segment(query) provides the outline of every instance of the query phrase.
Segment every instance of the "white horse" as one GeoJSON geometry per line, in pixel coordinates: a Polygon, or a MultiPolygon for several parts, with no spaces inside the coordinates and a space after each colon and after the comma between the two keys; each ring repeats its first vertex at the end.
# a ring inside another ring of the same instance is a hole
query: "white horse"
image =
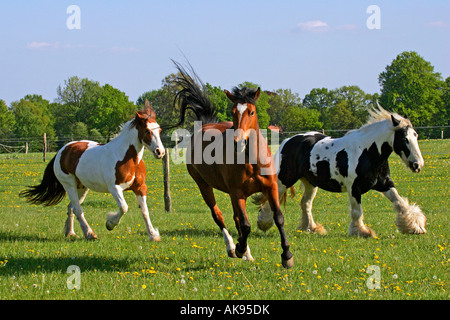
{"type": "Polygon", "coordinates": [[[77,237],[73,228],[73,221],[74,215],[77,217],[86,239],[98,239],[86,220],[81,205],[89,190],[112,194],[118,205],[118,213],[107,213],[106,224],[107,229],[111,230],[119,224],[121,217],[129,210],[122,191],[132,190],[137,198],[150,240],[160,241],[159,231],[152,226],[146,201],[147,187],[145,183],[146,171],[143,159],[144,147],[149,148],[157,159],[164,157],[165,151],[160,138],[160,127],[156,121],[154,112],[149,106],[147,100],[145,109],[137,112],[133,119],[123,125],[119,135],[104,146],[96,142],[84,140],[71,142],[65,145],[47,165],[42,181],[39,185],[30,187],[20,193],[21,197],[27,198],[28,202],[47,206],[59,203],[67,193],[70,199],[65,226],[65,235],[70,238],[77,237]]]}
{"type": "MultiPolygon", "coordinates": [[[[393,150],[413,172],[420,172],[424,162],[418,143],[418,136],[411,123],[408,119],[387,111],[378,105],[378,109],[371,110],[368,123],[360,128],[349,132],[343,137],[334,139],[317,132],[296,135],[283,141],[275,157],[278,181],[280,201],[285,199],[287,190],[300,180],[304,186],[304,192],[301,200],[302,222],[299,228],[321,234],[326,234],[326,230],[322,225],[315,223],[311,212],[313,200],[317,192],[318,187],[333,192],[348,192],[351,208],[351,222],[349,228],[349,234],[367,237],[375,237],[375,233],[363,223],[363,212],[361,204],[361,195],[372,189],[381,192],[392,202],[397,213],[396,225],[402,233],[425,234],[426,217],[418,206],[409,204],[407,199],[399,195],[391,178],[388,162],[388,158],[393,150]]],[[[263,197],[259,196],[253,200],[262,205],[260,214],[258,218],[258,227],[262,230],[268,230],[273,224],[272,214],[269,205],[265,203],[263,197]]]]}

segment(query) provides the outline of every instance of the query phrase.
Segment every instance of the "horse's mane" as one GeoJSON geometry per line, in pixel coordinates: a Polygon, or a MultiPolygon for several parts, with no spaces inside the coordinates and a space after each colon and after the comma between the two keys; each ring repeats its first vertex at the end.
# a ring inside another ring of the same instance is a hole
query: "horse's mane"
{"type": "Polygon", "coordinates": [[[404,128],[408,126],[412,126],[410,120],[397,114],[398,113],[388,111],[381,107],[381,106],[377,101],[377,107],[368,110],[369,115],[368,119],[365,124],[358,129],[351,130],[346,133],[346,135],[368,127],[375,123],[377,123],[382,121],[389,120],[393,117],[401,123],[395,128],[399,129],[404,128]]]}
{"type": "Polygon", "coordinates": [[[232,93],[236,100],[241,100],[245,103],[250,103],[254,105],[256,105],[256,101],[254,98],[257,90],[258,89],[245,87],[241,88],[235,87],[232,89],[232,93]]]}

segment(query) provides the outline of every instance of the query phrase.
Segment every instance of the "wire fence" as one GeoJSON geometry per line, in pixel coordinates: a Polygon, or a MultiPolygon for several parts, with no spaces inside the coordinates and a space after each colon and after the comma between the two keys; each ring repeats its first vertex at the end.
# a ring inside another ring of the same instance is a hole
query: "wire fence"
{"type": "MultiPolygon", "coordinates": [[[[4,138],[0,137],[0,153],[7,153],[12,154],[34,152],[43,152],[44,148],[44,140],[43,135],[39,137],[13,138],[4,138]]],[[[84,140],[92,140],[101,143],[107,143],[111,137],[97,136],[92,136],[78,137],[73,136],[69,137],[47,137],[46,142],[46,152],[55,152],[57,151],[66,144],[71,141],[84,140]]],[[[420,139],[450,139],[450,126],[429,126],[427,127],[415,127],[420,139]]],[[[285,139],[297,134],[304,133],[307,131],[277,132],[276,134],[267,129],[265,136],[270,144],[277,137],[279,144],[285,139]]],[[[326,130],[320,129],[318,131],[323,133],[332,137],[340,137],[346,134],[351,129],[333,130],[326,130]]],[[[176,142],[171,135],[163,135],[161,137],[162,142],[165,147],[172,148],[175,146],[176,142]]]]}

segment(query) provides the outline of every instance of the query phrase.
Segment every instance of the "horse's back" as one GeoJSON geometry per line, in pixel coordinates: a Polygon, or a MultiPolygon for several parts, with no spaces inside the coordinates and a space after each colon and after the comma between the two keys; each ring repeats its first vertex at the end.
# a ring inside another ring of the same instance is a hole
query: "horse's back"
{"type": "Polygon", "coordinates": [[[77,184],[81,184],[87,188],[102,192],[109,192],[104,186],[104,162],[109,156],[101,152],[103,147],[103,145],[93,141],[85,140],[68,143],[57,153],[55,167],[55,173],[61,182],[68,182],[73,181],[71,176],[76,178],[77,184]]]}

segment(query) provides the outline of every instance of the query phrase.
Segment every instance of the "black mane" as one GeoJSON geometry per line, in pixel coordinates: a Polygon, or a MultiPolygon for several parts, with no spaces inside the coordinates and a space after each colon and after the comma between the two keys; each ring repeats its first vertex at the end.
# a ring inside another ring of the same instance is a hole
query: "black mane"
{"type": "Polygon", "coordinates": [[[244,88],[234,87],[232,91],[233,96],[238,100],[242,101],[244,103],[250,103],[254,105],[256,105],[256,100],[254,99],[257,89],[253,88],[243,87],[244,88]]]}
{"type": "Polygon", "coordinates": [[[180,114],[180,120],[174,127],[178,126],[184,123],[185,119],[185,114],[187,110],[191,110],[196,116],[196,118],[204,124],[217,122],[216,114],[216,110],[210,99],[206,86],[204,84],[195,72],[190,64],[188,66],[188,71],[180,64],[172,60],[178,70],[178,75],[174,81],[175,85],[181,88],[177,93],[174,101],[174,105],[179,104],[181,113],[180,114]]]}

